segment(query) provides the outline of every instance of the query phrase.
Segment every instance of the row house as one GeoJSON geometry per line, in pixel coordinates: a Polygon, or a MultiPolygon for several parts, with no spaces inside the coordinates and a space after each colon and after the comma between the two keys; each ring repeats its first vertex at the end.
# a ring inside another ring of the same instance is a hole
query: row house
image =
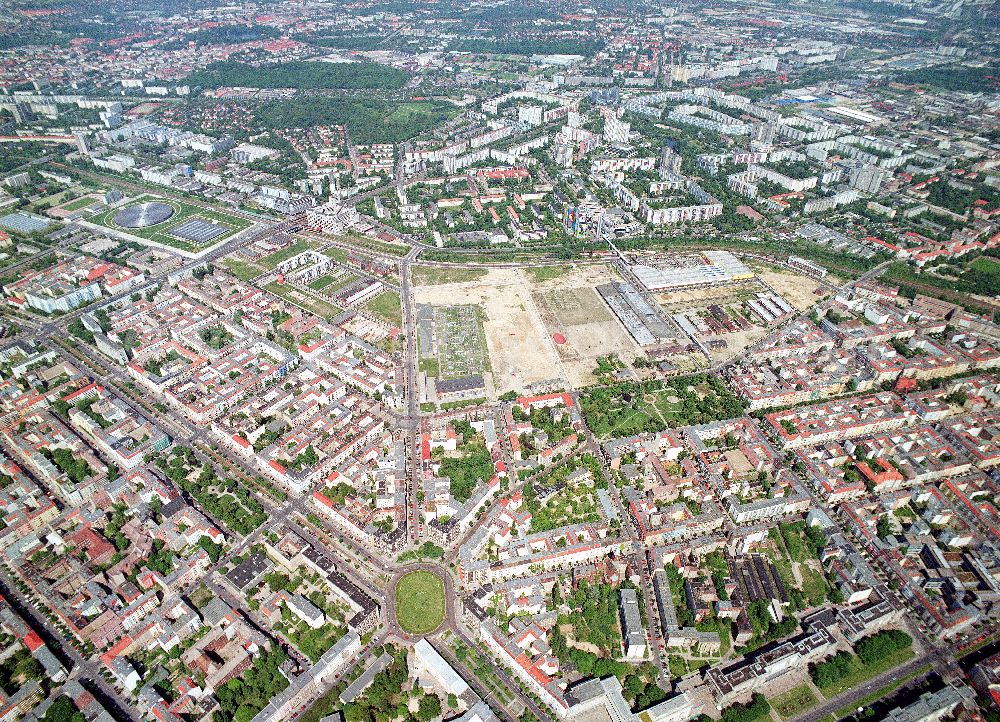
{"type": "Polygon", "coordinates": [[[915,415],[912,410],[904,406],[900,397],[887,391],[872,395],[852,398],[776,412],[765,415],[764,420],[769,431],[774,434],[784,449],[794,449],[837,439],[843,439],[872,434],[906,425],[915,415]]]}

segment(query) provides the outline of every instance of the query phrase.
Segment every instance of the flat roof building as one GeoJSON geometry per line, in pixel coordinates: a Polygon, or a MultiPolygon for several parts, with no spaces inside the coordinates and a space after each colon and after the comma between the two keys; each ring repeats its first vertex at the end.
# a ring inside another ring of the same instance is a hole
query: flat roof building
{"type": "Polygon", "coordinates": [[[623,648],[625,656],[630,659],[640,659],[646,656],[646,637],[641,618],[638,598],[635,590],[630,588],[622,588],[619,593],[619,610],[622,629],[623,648]]]}
{"type": "Polygon", "coordinates": [[[425,673],[429,675],[449,694],[461,696],[470,688],[465,681],[426,639],[421,639],[414,647],[418,673],[425,673]]]}

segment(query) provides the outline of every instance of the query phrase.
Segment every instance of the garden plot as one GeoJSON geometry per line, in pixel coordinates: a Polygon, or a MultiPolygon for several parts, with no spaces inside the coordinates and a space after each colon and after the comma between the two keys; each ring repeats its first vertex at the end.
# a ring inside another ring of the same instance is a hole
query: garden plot
{"type": "Polygon", "coordinates": [[[455,305],[436,308],[434,312],[434,333],[437,340],[437,351],[439,378],[450,379],[483,374],[491,370],[483,321],[483,310],[477,305],[455,305]]]}

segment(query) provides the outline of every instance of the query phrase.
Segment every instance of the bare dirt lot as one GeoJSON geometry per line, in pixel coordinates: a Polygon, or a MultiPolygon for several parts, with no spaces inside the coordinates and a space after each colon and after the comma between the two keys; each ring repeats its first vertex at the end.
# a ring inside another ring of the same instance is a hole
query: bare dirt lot
{"type": "Polygon", "coordinates": [[[800,311],[807,310],[817,303],[823,297],[815,293],[816,289],[824,287],[820,283],[809,277],[789,272],[779,272],[766,267],[758,271],[759,276],[790,304],[800,311]]]}
{"type": "Polygon", "coordinates": [[[728,333],[720,336],[705,336],[706,343],[718,339],[726,342],[726,348],[711,349],[712,362],[718,362],[723,361],[739,353],[768,334],[767,328],[756,326],[751,330],[728,333]]]}
{"type": "MultiPolygon", "coordinates": [[[[669,315],[702,311],[712,305],[719,305],[732,315],[747,300],[754,297],[758,292],[767,292],[769,287],[798,311],[808,310],[824,297],[815,293],[817,289],[824,288],[822,284],[811,278],[774,266],[756,263],[750,265],[759,278],[748,282],[702,288],[678,290],[656,294],[654,297],[664,311],[669,315]]],[[[769,330],[759,320],[753,319],[753,326],[749,329],[719,334],[706,334],[700,337],[707,344],[712,344],[710,355],[713,362],[723,361],[737,354],[766,335],[769,330]],[[713,344],[721,340],[726,346],[717,347],[713,344]]]]}
{"type": "Polygon", "coordinates": [[[704,308],[713,304],[718,304],[722,305],[737,302],[740,296],[752,296],[754,292],[765,290],[763,286],[752,280],[751,282],[702,288],[674,290],[655,294],[654,297],[661,307],[669,313],[695,308],[704,308]]]}
{"type": "Polygon", "coordinates": [[[629,361],[641,352],[611,313],[593,287],[614,280],[615,276],[606,265],[578,265],[548,280],[536,280],[536,274],[519,269],[490,269],[484,277],[466,282],[421,286],[414,288],[415,302],[434,305],[475,304],[485,311],[484,325],[496,392],[524,389],[531,384],[562,379],[573,388],[593,382],[592,372],[598,356],[616,353],[629,361]],[[557,332],[566,338],[565,344],[557,344],[553,337],[557,332]]]}

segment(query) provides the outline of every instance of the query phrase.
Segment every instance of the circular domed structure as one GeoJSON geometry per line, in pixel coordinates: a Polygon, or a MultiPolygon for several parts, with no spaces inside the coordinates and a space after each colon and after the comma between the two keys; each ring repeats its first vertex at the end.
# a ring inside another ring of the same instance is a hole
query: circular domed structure
{"type": "Polygon", "coordinates": [[[117,226],[135,229],[149,227],[162,223],[170,218],[174,213],[174,208],[166,203],[158,202],[147,202],[130,206],[121,210],[114,216],[113,223],[117,226]]]}

